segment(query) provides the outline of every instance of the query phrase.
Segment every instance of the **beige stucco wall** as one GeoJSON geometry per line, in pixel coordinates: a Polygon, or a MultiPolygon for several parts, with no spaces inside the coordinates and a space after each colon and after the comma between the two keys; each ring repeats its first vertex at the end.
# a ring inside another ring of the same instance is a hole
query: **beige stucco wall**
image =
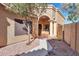
{"type": "Polygon", "coordinates": [[[38,22],[37,24],[38,20],[35,18],[33,18],[32,21],[32,35],[36,36],[35,35],[37,36],[38,34],[38,22]]]}
{"type": "Polygon", "coordinates": [[[2,10],[0,5],[0,47],[5,46],[7,43],[6,44],[7,40],[7,25],[8,25],[6,21],[7,20],[3,20],[5,19],[3,16],[2,10]]]}
{"type": "Polygon", "coordinates": [[[47,7],[46,12],[42,13],[39,17],[39,18],[45,15],[49,17],[51,21],[52,19],[53,21],[53,17],[55,17],[55,10],[51,8],[48,8],[47,7]]]}
{"type": "Polygon", "coordinates": [[[10,26],[7,27],[7,44],[9,44],[19,42],[23,40],[27,40],[28,39],[28,35],[23,35],[15,36],[15,21],[8,18],[7,19],[8,23],[9,21],[10,26]]]}
{"type": "Polygon", "coordinates": [[[58,24],[63,25],[64,25],[64,19],[61,14],[57,11],[56,11],[55,15],[55,19],[58,24]]]}
{"type": "Polygon", "coordinates": [[[64,28],[64,18],[63,15],[57,9],[55,13],[55,21],[56,21],[56,25],[55,26],[56,28],[55,28],[56,33],[57,33],[57,31],[60,31],[60,33],[62,35],[56,34],[57,36],[60,36],[60,38],[59,39],[63,39],[63,30],[65,30],[63,29],[64,28]],[[58,27],[59,24],[61,26],[61,30],[60,29],[58,30],[59,27],[58,27]],[[57,31],[56,30],[57,30],[57,31]]]}
{"type": "Polygon", "coordinates": [[[15,24],[14,20],[15,18],[19,18],[16,14],[12,12],[7,10],[1,5],[0,6],[0,46],[2,46],[14,43],[25,40],[27,39],[27,35],[15,36],[15,24]]]}

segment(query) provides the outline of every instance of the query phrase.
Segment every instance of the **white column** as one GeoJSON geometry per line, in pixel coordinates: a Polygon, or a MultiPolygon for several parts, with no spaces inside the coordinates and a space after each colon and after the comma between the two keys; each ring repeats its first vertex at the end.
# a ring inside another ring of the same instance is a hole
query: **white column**
{"type": "Polygon", "coordinates": [[[54,36],[57,37],[57,24],[58,23],[54,22],[54,36]]]}
{"type": "Polygon", "coordinates": [[[35,32],[36,30],[36,34],[38,37],[38,33],[39,29],[38,31],[39,25],[39,21],[40,20],[36,19],[36,28],[35,32]]]}
{"type": "Polygon", "coordinates": [[[55,16],[54,27],[54,37],[57,38],[57,21],[56,23],[57,19],[57,14],[58,10],[57,8],[55,12],[55,16]]]}
{"type": "Polygon", "coordinates": [[[53,22],[53,20],[50,20],[50,37],[53,37],[53,34],[54,30],[52,29],[54,29],[53,25],[54,27],[53,22]]]}

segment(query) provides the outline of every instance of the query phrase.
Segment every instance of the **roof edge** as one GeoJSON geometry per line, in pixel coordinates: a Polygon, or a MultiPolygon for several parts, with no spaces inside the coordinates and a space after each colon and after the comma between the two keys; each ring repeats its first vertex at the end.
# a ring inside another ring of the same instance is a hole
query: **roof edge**
{"type": "Polygon", "coordinates": [[[59,9],[52,4],[52,7],[56,10],[54,11],[58,11],[63,18],[65,19],[64,15],[61,13],[59,9]]]}

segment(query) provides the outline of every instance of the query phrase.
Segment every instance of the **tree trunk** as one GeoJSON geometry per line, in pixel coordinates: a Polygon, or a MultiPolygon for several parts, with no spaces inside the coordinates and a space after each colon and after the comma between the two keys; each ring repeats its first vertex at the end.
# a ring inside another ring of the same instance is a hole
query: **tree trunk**
{"type": "Polygon", "coordinates": [[[27,45],[30,44],[30,25],[28,23],[28,29],[27,27],[28,33],[28,41],[27,45]]]}

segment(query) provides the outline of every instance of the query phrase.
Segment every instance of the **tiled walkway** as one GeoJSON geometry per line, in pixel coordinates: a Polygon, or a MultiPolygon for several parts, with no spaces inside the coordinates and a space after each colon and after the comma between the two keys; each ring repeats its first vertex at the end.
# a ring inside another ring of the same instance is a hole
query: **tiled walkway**
{"type": "Polygon", "coordinates": [[[70,48],[66,43],[62,41],[52,40],[48,40],[48,41],[51,45],[53,48],[49,53],[48,55],[51,56],[53,55],[58,56],[75,56],[79,54],[77,53],[70,48]]]}
{"type": "Polygon", "coordinates": [[[12,44],[2,48],[0,48],[0,56],[13,56],[17,54],[22,54],[23,52],[27,52],[32,49],[38,46],[39,46],[39,42],[38,44],[39,40],[33,40],[35,41],[31,42],[31,44],[27,45],[27,43],[26,45],[27,41],[17,42],[19,43],[12,44]]]}
{"type": "MultiPolygon", "coordinates": [[[[52,45],[52,50],[50,51],[44,50],[46,49],[41,49],[35,50],[31,52],[28,50],[30,50],[38,46],[39,46],[39,40],[34,40],[30,45],[26,45],[26,41],[21,42],[14,44],[6,46],[7,47],[0,48],[0,57],[2,55],[3,56],[7,56],[19,54],[17,55],[22,56],[45,56],[43,55],[52,56],[77,56],[78,55],[79,57],[79,54],[72,50],[66,43],[62,41],[54,40],[50,39],[52,40],[46,40],[46,43],[47,41],[50,45],[51,47],[52,45]],[[26,53],[25,52],[29,51],[30,52],[26,53]],[[25,53],[23,53],[23,52],[24,52],[25,53]]],[[[46,45],[46,44],[45,43],[45,45],[46,45]]],[[[48,45],[47,44],[47,46],[48,46],[48,45]]]]}

